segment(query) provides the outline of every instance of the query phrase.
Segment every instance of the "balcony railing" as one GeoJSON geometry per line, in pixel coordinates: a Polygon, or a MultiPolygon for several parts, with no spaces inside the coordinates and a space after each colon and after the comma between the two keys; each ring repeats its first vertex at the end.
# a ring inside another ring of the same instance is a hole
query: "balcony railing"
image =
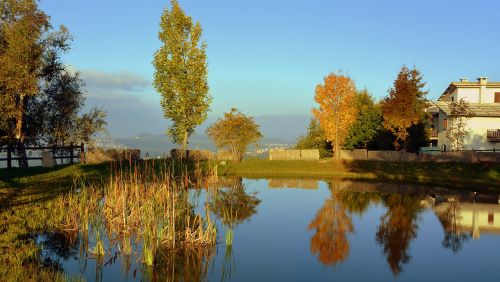
{"type": "Polygon", "coordinates": [[[490,129],[492,130],[487,130],[487,141],[492,142],[500,142],[500,129],[490,129]]]}

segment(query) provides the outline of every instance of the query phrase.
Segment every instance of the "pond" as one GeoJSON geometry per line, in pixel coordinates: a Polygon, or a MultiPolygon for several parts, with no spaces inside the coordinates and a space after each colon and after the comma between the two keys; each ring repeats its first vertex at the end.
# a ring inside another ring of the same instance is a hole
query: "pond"
{"type": "Polygon", "coordinates": [[[210,189],[191,190],[189,196],[197,212],[204,214],[207,205],[217,228],[217,244],[212,248],[194,248],[180,252],[164,252],[153,266],[146,266],[141,260],[142,244],[134,241],[132,256],[123,256],[119,245],[104,241],[108,248],[105,256],[98,258],[85,251],[80,237],[69,239],[56,233],[39,236],[38,242],[43,245],[43,255],[70,275],[82,276],[88,281],[199,281],[374,281],[467,280],[497,281],[500,262],[500,207],[498,195],[406,185],[303,179],[224,179],[220,185],[217,198],[210,189]]]}

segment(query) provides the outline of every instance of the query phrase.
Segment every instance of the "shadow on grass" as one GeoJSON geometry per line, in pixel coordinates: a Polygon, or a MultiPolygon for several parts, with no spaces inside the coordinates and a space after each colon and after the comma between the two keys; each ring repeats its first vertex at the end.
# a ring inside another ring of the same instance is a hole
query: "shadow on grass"
{"type": "Polygon", "coordinates": [[[51,168],[35,167],[24,169],[17,168],[5,169],[0,169],[0,211],[8,208],[26,204],[33,204],[52,199],[69,190],[74,186],[75,181],[94,181],[109,175],[109,164],[103,164],[84,164],[62,165],[51,168]]]}
{"type": "Polygon", "coordinates": [[[445,163],[423,162],[393,162],[371,161],[344,161],[343,163],[345,170],[360,174],[373,173],[377,176],[372,180],[379,181],[384,181],[410,183],[414,183],[452,188],[458,188],[470,190],[485,191],[500,191],[500,164],[492,164],[486,163],[474,164],[470,164],[450,162],[445,163]]]}

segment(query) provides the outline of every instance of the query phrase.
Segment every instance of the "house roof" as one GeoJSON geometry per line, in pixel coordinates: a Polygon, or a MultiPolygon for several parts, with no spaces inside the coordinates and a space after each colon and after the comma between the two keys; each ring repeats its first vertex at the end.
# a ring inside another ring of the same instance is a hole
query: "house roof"
{"type": "Polygon", "coordinates": [[[482,84],[478,81],[472,82],[466,81],[462,81],[464,82],[451,82],[449,86],[447,88],[439,98],[438,100],[440,100],[444,98],[447,94],[451,93],[457,88],[477,88],[481,86],[485,86],[487,88],[500,88],[500,82],[488,82],[484,84],[482,84]]]}
{"type": "MultiPolygon", "coordinates": [[[[469,103],[470,109],[474,116],[483,117],[500,117],[500,103],[469,103]]],[[[439,101],[435,102],[434,101],[434,105],[443,111],[447,116],[450,112],[449,102],[439,101]]]]}

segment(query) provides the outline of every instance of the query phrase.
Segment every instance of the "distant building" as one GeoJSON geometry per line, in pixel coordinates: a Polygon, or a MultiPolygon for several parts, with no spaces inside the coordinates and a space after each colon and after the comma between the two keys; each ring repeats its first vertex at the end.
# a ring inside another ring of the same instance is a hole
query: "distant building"
{"type": "Polygon", "coordinates": [[[449,107],[450,103],[462,99],[470,103],[471,110],[474,114],[473,118],[468,119],[466,127],[467,135],[464,141],[464,149],[468,150],[477,149],[500,149],[500,82],[488,82],[487,77],[480,77],[474,82],[470,82],[466,79],[461,79],[460,82],[452,82],[433,106],[426,110],[432,114],[432,129],[431,140],[432,146],[436,146],[442,149],[446,148],[450,148],[450,143],[446,136],[450,111],[449,107]]]}

